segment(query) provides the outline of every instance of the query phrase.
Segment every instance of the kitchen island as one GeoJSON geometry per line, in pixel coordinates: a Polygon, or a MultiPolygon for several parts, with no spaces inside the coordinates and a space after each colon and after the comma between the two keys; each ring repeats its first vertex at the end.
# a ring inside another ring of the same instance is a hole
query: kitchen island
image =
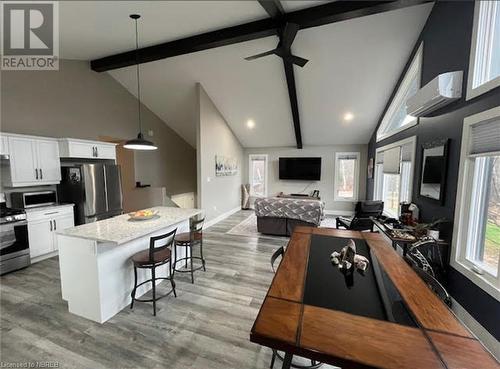
{"type": "MultiPolygon", "coordinates": [[[[200,209],[187,209],[168,207],[155,207],[151,209],[158,212],[158,216],[151,220],[139,221],[132,221],[127,214],[96,222],[70,228],[57,232],[57,245],[59,249],[59,262],[60,266],[62,298],[68,302],[69,312],[103,324],[130,303],[131,299],[130,294],[133,287],[133,265],[130,260],[131,256],[138,252],[149,248],[150,237],[166,233],[174,229],[179,233],[189,231],[189,219],[201,213],[200,209]]],[[[137,289],[136,297],[140,297],[150,289],[152,284],[148,283],[137,289]]],[[[141,282],[150,278],[147,270],[138,270],[138,281],[141,282]]],[[[169,270],[167,264],[157,268],[158,275],[168,276],[169,270]]],[[[183,248],[179,248],[178,258],[185,257],[183,248]]]]}

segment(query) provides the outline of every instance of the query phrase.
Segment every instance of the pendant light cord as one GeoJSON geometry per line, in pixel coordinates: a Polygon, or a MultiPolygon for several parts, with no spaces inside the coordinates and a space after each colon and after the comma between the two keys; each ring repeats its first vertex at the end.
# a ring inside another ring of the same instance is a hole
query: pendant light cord
{"type": "Polygon", "coordinates": [[[140,70],[139,66],[138,49],[138,26],[137,19],[135,19],[135,23],[136,45],[136,51],[135,55],[136,63],[137,88],[138,98],[138,114],[140,133],[142,136],[142,131],[141,110],[141,99],[140,78],[140,70]]]}

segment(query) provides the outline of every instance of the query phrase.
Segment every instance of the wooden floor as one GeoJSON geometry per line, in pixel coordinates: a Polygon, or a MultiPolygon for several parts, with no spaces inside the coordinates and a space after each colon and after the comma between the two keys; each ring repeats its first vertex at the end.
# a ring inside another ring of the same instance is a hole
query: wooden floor
{"type": "Polygon", "coordinates": [[[127,308],[102,325],[71,314],[67,311],[66,302],[61,299],[58,259],[54,258],[37,263],[26,269],[0,278],[1,288],[0,314],[1,318],[0,355],[2,363],[49,362],[59,362],[59,368],[179,368],[219,369],[224,368],[269,368],[271,350],[249,343],[249,332],[273,276],[269,262],[272,252],[280,246],[286,244],[287,239],[252,238],[224,234],[251,214],[241,211],[205,231],[204,249],[207,265],[207,272],[198,271],[195,275],[195,285],[190,284],[188,276],[176,274],[178,298],[170,296],[158,302],[158,315],[153,318],[151,304],[137,303],[133,310],[127,308]]]}

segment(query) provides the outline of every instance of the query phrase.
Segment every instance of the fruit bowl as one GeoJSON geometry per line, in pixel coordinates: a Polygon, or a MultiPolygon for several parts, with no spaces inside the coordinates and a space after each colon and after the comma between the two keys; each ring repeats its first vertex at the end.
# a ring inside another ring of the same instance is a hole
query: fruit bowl
{"type": "Polygon", "coordinates": [[[152,211],[154,210],[142,210],[134,212],[128,213],[130,220],[148,220],[153,218],[157,216],[158,215],[158,211],[152,211]]]}

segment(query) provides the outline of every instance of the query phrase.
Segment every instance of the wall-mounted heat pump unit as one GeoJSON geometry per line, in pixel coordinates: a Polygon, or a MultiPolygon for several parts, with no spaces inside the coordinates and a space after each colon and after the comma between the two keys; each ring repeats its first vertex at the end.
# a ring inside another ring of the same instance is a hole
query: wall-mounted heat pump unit
{"type": "Polygon", "coordinates": [[[444,73],[439,75],[423,87],[414,95],[408,99],[406,106],[407,110],[407,114],[416,117],[424,116],[462,97],[462,85],[463,71],[454,71],[452,72],[444,73]]]}

